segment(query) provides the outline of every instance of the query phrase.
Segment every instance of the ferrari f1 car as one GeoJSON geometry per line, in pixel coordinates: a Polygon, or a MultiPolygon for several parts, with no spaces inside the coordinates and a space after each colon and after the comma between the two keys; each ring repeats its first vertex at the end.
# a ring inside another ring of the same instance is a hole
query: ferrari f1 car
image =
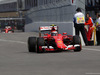
{"type": "Polygon", "coordinates": [[[75,50],[73,51],[78,52],[82,50],[81,41],[80,37],[79,36],[75,36],[67,35],[67,33],[59,34],[58,30],[58,26],[42,26],[40,27],[39,28],[40,32],[39,33],[39,37],[29,37],[28,40],[28,48],[29,52],[34,52],[41,53],[47,51],[63,51],[66,50],[64,51],[69,50],[75,50]],[[44,34],[42,34],[42,32],[46,32],[44,34]],[[49,32],[47,33],[46,33],[47,30],[49,32]]]}
{"type": "Polygon", "coordinates": [[[14,31],[11,26],[5,26],[5,28],[0,31],[3,33],[13,33],[14,31]]]}

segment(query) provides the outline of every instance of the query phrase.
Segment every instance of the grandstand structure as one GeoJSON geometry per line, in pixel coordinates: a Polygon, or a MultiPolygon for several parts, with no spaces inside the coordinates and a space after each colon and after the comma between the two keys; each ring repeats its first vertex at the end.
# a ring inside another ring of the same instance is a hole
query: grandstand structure
{"type": "Polygon", "coordinates": [[[59,8],[61,5],[61,7],[64,6],[68,6],[75,5],[77,3],[76,7],[77,6],[80,6],[84,11],[84,1],[82,0],[0,0],[0,15],[1,13],[0,17],[10,17],[15,15],[15,17],[19,15],[18,14],[17,11],[22,10],[20,11],[25,11],[30,10],[28,11],[29,13],[31,9],[32,10],[38,9],[36,11],[41,9],[42,10],[43,9],[44,11],[44,7],[47,11],[47,9],[50,10],[48,9],[57,7],[59,8]],[[7,14],[8,13],[10,14],[7,14]]]}
{"type": "Polygon", "coordinates": [[[29,10],[31,8],[36,6],[36,1],[38,0],[0,0],[0,17],[18,17],[19,15],[18,11],[23,11],[23,15],[25,12],[25,11],[29,10]]]}
{"type": "MultiPolygon", "coordinates": [[[[68,6],[75,5],[75,7],[78,6],[82,8],[83,10],[83,12],[87,12],[91,14],[91,15],[95,20],[95,15],[98,11],[99,13],[100,7],[99,9],[100,5],[100,0],[0,0],[0,17],[18,17],[19,15],[18,11],[20,10],[24,11],[23,15],[25,12],[25,11],[29,10],[28,13],[28,15],[31,9],[31,11],[34,10],[35,12],[36,9],[39,10],[40,13],[40,9],[43,10],[41,9],[45,10],[44,9],[49,11],[49,8],[53,9],[51,8],[55,7],[54,8],[58,6],[59,8],[61,4],[61,8],[63,5],[66,6],[64,5],[68,6]],[[85,4],[85,8],[84,10],[84,6],[85,4]]],[[[37,14],[33,14],[35,15],[37,14]]],[[[34,16],[36,17],[38,16],[34,16]]]]}
{"type": "Polygon", "coordinates": [[[6,22],[8,25],[12,25],[12,23],[14,27],[15,25],[18,30],[19,30],[19,29],[24,31],[23,26],[24,28],[25,23],[25,19],[24,16],[25,12],[29,9],[25,8],[28,6],[25,6],[30,4],[26,4],[28,0],[0,0],[0,26],[2,29],[5,25],[6,22]]]}

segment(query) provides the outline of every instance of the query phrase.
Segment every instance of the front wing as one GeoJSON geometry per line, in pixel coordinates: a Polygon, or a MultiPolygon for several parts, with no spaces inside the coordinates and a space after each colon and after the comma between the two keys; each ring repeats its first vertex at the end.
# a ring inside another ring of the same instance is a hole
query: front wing
{"type": "MultiPolygon", "coordinates": [[[[75,45],[69,45],[65,47],[67,48],[61,48],[61,50],[66,50],[64,51],[70,50],[74,50],[78,47],[81,47],[81,45],[77,44],[75,45]]],[[[41,46],[42,49],[45,49],[45,51],[56,51],[60,49],[56,48],[52,47],[54,46],[41,46]]]]}

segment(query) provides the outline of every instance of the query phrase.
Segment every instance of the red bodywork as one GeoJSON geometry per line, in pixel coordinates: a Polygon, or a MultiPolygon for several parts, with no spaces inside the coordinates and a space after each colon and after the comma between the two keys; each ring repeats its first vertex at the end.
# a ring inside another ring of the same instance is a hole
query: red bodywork
{"type": "Polygon", "coordinates": [[[66,35],[57,34],[57,36],[51,36],[50,34],[46,34],[48,35],[43,37],[49,44],[51,41],[52,40],[54,40],[55,45],[56,43],[56,48],[55,49],[53,48],[45,48],[45,50],[50,51],[54,51],[59,49],[64,50],[72,50],[76,48],[73,46],[73,45],[68,48],[68,45],[71,44],[72,36],[69,37],[66,35]],[[64,39],[70,40],[69,41],[68,40],[66,44],[64,43],[64,39]]]}
{"type": "MultiPolygon", "coordinates": [[[[45,46],[41,46],[40,45],[39,50],[41,50],[45,49],[45,51],[51,51],[64,50],[74,50],[75,49],[75,45],[74,45],[72,44],[73,40],[72,42],[73,38],[73,36],[69,35],[66,34],[68,33],[63,33],[63,35],[58,33],[56,34],[58,35],[52,36],[51,33],[47,34],[49,33],[45,34],[44,34],[43,38],[44,38],[46,45],[45,46]]],[[[76,45],[77,46],[81,47],[81,45],[76,45]]],[[[44,27],[40,28],[43,29],[43,28],[44,27]]],[[[40,37],[42,37],[41,34],[40,37]]],[[[46,26],[46,28],[47,28],[47,27],[46,26]]],[[[51,30],[52,32],[52,29],[51,30]]],[[[57,30],[56,29],[56,31],[57,31],[57,30]]]]}
{"type": "Polygon", "coordinates": [[[4,33],[13,33],[12,28],[13,27],[7,26],[1,31],[4,33]]]}

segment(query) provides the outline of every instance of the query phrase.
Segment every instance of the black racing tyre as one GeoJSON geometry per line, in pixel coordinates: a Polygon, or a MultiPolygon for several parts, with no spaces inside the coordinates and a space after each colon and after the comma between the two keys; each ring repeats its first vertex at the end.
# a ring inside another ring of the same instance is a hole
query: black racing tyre
{"type": "Polygon", "coordinates": [[[10,30],[14,33],[14,29],[10,30]]]}
{"type": "Polygon", "coordinates": [[[36,37],[29,37],[28,40],[28,48],[29,52],[36,52],[36,45],[37,41],[36,37]]]}
{"type": "Polygon", "coordinates": [[[81,39],[80,37],[76,35],[77,36],[73,36],[73,45],[78,44],[80,45],[79,47],[75,47],[74,51],[77,52],[81,51],[81,39]]]}
{"type": "Polygon", "coordinates": [[[13,33],[14,33],[14,32],[13,28],[12,30],[7,31],[13,33]]]}
{"type": "MultiPolygon", "coordinates": [[[[40,48],[39,48],[40,46],[44,46],[45,44],[44,38],[41,37],[37,38],[37,53],[42,53],[43,52],[43,50],[40,50],[40,48]]],[[[42,49],[42,48],[41,49],[42,49]]]]}
{"type": "Polygon", "coordinates": [[[77,36],[73,36],[73,44],[81,44],[81,40],[79,36],[75,35],[77,36]]]}

